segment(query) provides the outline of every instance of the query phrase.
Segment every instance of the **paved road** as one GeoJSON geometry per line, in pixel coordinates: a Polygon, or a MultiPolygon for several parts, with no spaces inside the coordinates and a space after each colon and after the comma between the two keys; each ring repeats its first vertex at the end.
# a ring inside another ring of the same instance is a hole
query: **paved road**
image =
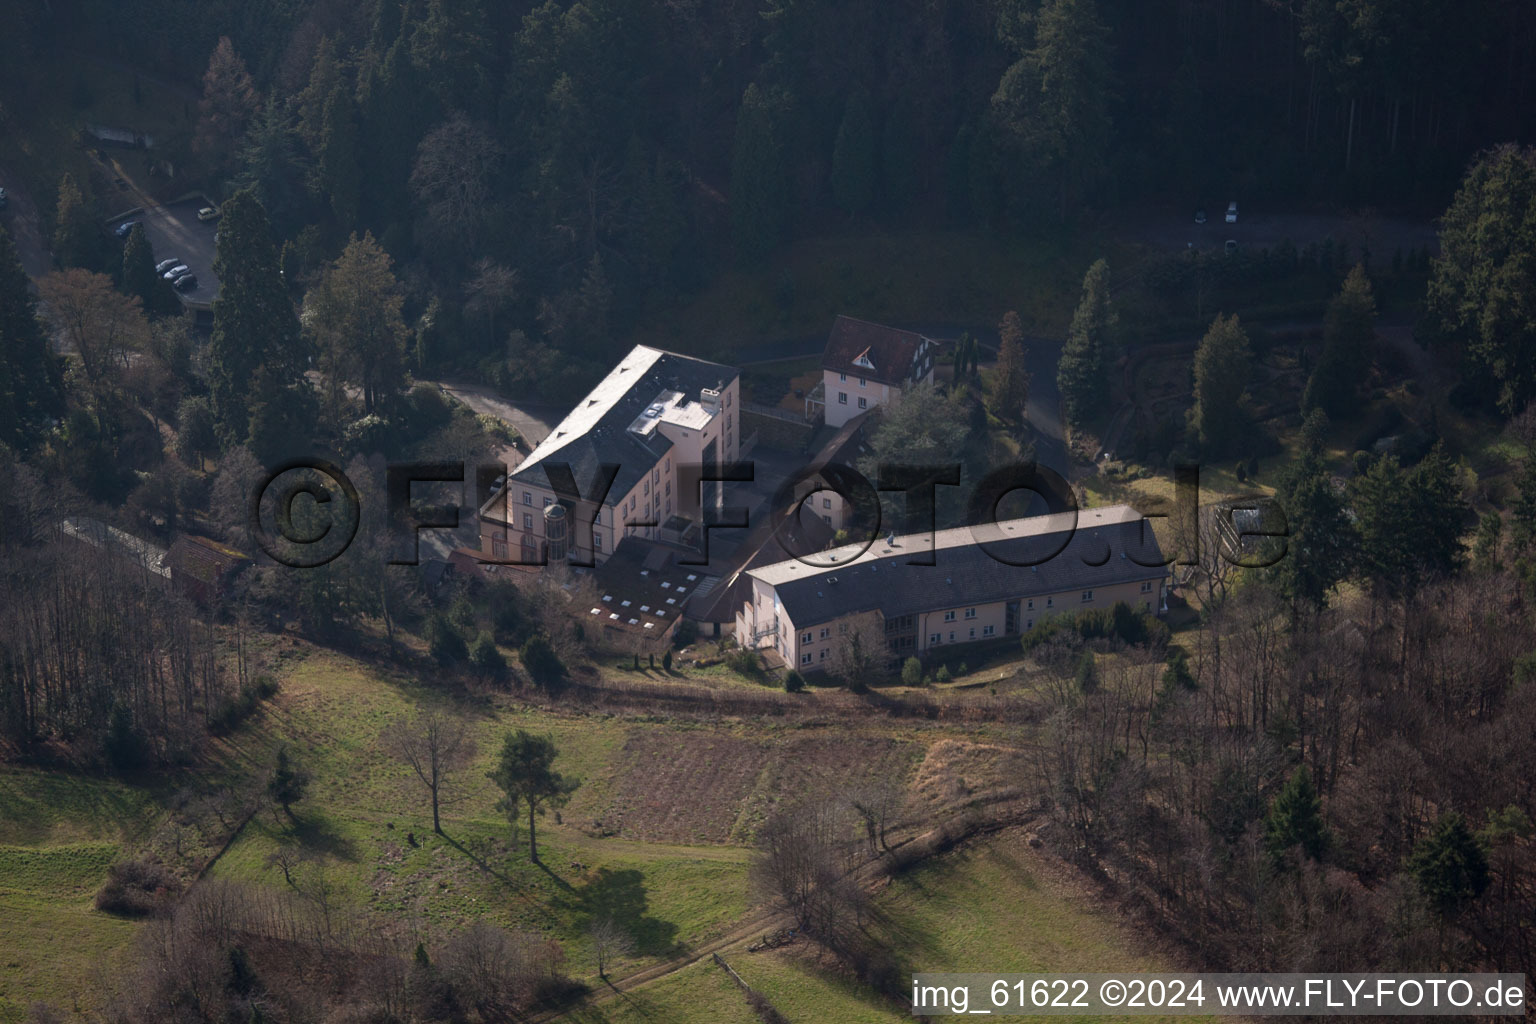
{"type": "Polygon", "coordinates": [[[521,436],[530,450],[545,439],[554,425],[569,412],[569,407],[535,403],[513,402],[488,386],[460,381],[426,381],[435,384],[452,397],[462,402],[477,414],[489,415],[510,424],[521,436]]]}

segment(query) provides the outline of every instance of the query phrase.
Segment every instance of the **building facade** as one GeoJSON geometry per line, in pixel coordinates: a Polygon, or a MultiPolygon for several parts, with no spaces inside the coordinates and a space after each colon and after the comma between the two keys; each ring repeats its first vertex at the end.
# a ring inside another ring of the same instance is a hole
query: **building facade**
{"type": "Polygon", "coordinates": [[[870,409],[895,401],[905,389],[933,378],[938,344],[922,335],[839,315],[836,319],[824,350],[821,387],[825,424],[840,428],[851,419],[870,409]]]}
{"type": "Polygon", "coordinates": [[[489,562],[540,564],[549,556],[567,557],[575,564],[602,564],[626,536],[660,539],[679,536],[699,517],[704,503],[719,500],[721,484],[699,484],[700,467],[722,467],[739,457],[740,387],[736,368],[638,345],[566,416],[480,509],[481,556],[489,562]],[[592,502],[594,487],[610,469],[613,479],[600,501],[592,502]],[[573,482],[582,496],[580,502],[561,492],[562,477],[573,482]],[[550,529],[559,531],[551,552],[550,529]],[[564,509],[564,516],[550,512],[555,505],[564,509]]]}
{"type": "Polygon", "coordinates": [[[938,652],[953,646],[1021,634],[1049,616],[1124,604],[1157,614],[1164,610],[1168,572],[1149,522],[1133,509],[1124,505],[1005,521],[989,527],[966,527],[876,540],[866,548],[851,544],[809,559],[789,560],[749,570],[752,589],[737,614],[736,637],[743,646],[776,651],[786,664],[806,672],[830,669],[853,631],[875,631],[891,659],[938,652]]]}

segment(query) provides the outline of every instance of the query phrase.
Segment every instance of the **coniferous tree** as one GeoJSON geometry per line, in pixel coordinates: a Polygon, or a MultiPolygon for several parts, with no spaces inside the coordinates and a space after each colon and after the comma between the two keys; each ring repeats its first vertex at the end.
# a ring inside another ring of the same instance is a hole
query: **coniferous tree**
{"type": "Polygon", "coordinates": [[[359,157],[360,141],[354,104],[345,86],[338,84],[324,105],[317,168],[321,189],[340,225],[347,229],[358,222],[361,209],[362,175],[359,157]]]}
{"type": "MultiPolygon", "coordinates": [[[[251,416],[254,405],[288,407],[282,392],[306,388],[302,376],[307,365],[297,316],[281,278],[278,257],[264,209],[251,193],[241,190],[224,203],[214,271],[222,286],[213,306],[213,328],[209,344],[209,381],[211,404],[221,438],[227,445],[243,444],[251,434],[251,416]]],[[[287,414],[273,411],[274,420],[287,414]]]]}
{"type": "Polygon", "coordinates": [[[52,245],[55,262],[62,267],[99,268],[102,262],[100,258],[102,250],[99,233],[80,189],[72,175],[66,173],[61,177],[56,202],[52,245]]]}
{"type": "Polygon", "coordinates": [[[1375,303],[1370,281],[1361,265],[1357,264],[1347,276],[1341,291],[1330,303],[1325,318],[1322,349],[1303,395],[1303,409],[1323,409],[1330,417],[1342,417],[1352,410],[1354,397],[1363,385],[1373,357],[1375,303]]]}
{"type": "Polygon", "coordinates": [[[339,258],[326,271],[305,299],[305,323],[316,339],[321,371],[326,377],[328,393],[333,396],[333,415],[342,398],[342,385],[353,385],[361,392],[365,414],[390,405],[404,388],[407,329],[401,314],[405,295],[392,270],[392,260],[369,233],[359,239],[354,235],[339,258]]]}
{"type": "Polygon", "coordinates": [[[1518,491],[1511,509],[1511,533],[1515,552],[1524,553],[1536,540],[1536,448],[1527,451],[1518,478],[1518,491]]]}
{"type": "Polygon", "coordinates": [[[1235,315],[1225,318],[1218,315],[1197,349],[1194,358],[1194,405],[1190,413],[1190,428],[1196,442],[1204,452],[1215,454],[1228,452],[1244,433],[1245,417],[1242,403],[1251,373],[1252,361],[1248,338],[1235,315]]]}
{"type": "Polygon", "coordinates": [[[876,183],[876,140],[868,98],[862,89],[856,89],[848,96],[832,154],[831,181],[833,196],[837,205],[852,217],[865,211],[873,200],[876,183]]]}
{"type": "Polygon", "coordinates": [[[20,454],[29,454],[40,441],[50,419],[62,416],[64,401],[61,363],[51,352],[23,266],[11,236],[4,225],[0,223],[0,443],[20,454]]]}
{"type": "Polygon", "coordinates": [[[904,96],[898,98],[887,111],[881,135],[880,173],[884,202],[891,210],[905,210],[917,197],[921,187],[921,174],[919,165],[920,143],[913,131],[914,112],[911,104],[904,96]]]}
{"type": "Polygon", "coordinates": [[[774,107],[765,91],[755,84],[747,86],[738,111],[733,148],[730,203],[733,241],[739,259],[748,264],[757,264],[775,249],[784,236],[787,216],[787,179],[774,107]]]}
{"type": "Polygon", "coordinates": [[[1299,847],[1304,856],[1314,861],[1322,859],[1330,844],[1330,836],[1322,817],[1321,801],[1313,785],[1309,770],[1301,765],[1292,775],[1273,800],[1266,821],[1265,842],[1270,854],[1280,862],[1293,849],[1299,847]]]}
{"type": "Polygon", "coordinates": [[[1507,144],[1492,151],[1472,166],[1442,220],[1439,257],[1435,258],[1426,301],[1429,318],[1443,343],[1453,346],[1464,357],[1469,395],[1488,394],[1505,414],[1515,414],[1536,396],[1536,322],[1528,314],[1536,289],[1536,151],[1507,144]]]}
{"type": "Polygon", "coordinates": [[[180,311],[180,304],[169,284],[156,273],[152,249],[141,225],[135,225],[129,235],[123,252],[122,289],[126,294],[139,297],[145,314],[153,316],[171,315],[180,311]]]}
{"type": "MultiPolygon", "coordinates": [[[[1011,311],[1005,314],[999,326],[1000,343],[997,364],[992,379],[993,387],[989,397],[993,413],[1001,419],[1011,422],[1022,422],[1026,419],[1031,379],[1031,375],[1027,368],[1027,355],[1023,343],[1022,325],[1018,313],[1011,311]]],[[[967,357],[974,360],[974,351],[967,351],[967,357]]]]}
{"type": "Polygon", "coordinates": [[[558,751],[552,737],[535,735],[520,729],[506,736],[495,767],[487,775],[504,793],[497,805],[514,825],[521,810],[526,810],[529,833],[529,852],[531,861],[539,860],[536,842],[536,818],[547,810],[563,806],[579,785],[578,780],[566,777],[553,768],[558,751]]]}
{"type": "Polygon", "coordinates": [[[309,773],[296,763],[291,756],[287,746],[283,745],[278,749],[273,769],[268,779],[267,792],[270,798],[281,807],[285,813],[291,814],[291,805],[302,800],[306,793],[310,782],[309,773]]]}
{"type": "Polygon", "coordinates": [[[1487,854],[1482,844],[1457,812],[1448,812],[1439,819],[1433,831],[1416,844],[1409,860],[1409,866],[1421,890],[1433,909],[1443,917],[1449,917],[1483,894],[1489,886],[1490,876],[1487,854]]]}
{"type": "Polygon", "coordinates": [[[1113,333],[1117,321],[1109,295],[1109,272],[1107,262],[1101,259],[1091,265],[1084,278],[1083,293],[1058,363],[1057,381],[1068,421],[1081,427],[1105,411],[1109,398],[1109,374],[1114,350],[1113,333]]]}
{"type": "Polygon", "coordinates": [[[193,144],[214,173],[221,173],[229,166],[237,143],[260,106],[259,96],[244,62],[235,51],[229,36],[222,36],[211,55],[203,80],[203,96],[199,106],[199,118],[193,144]]]}
{"type": "Polygon", "coordinates": [[[1274,576],[1295,610],[1306,608],[1317,610],[1325,607],[1330,590],[1350,574],[1358,545],[1355,528],[1322,460],[1319,436],[1327,417],[1320,411],[1313,411],[1304,426],[1305,440],[1295,462],[1288,468],[1277,493],[1288,523],[1284,555],[1274,564],[1274,576]]]}
{"type": "Polygon", "coordinates": [[[1407,601],[1430,579],[1446,576],[1460,566],[1463,555],[1461,536],[1465,508],[1454,466],[1439,444],[1417,466],[1405,471],[1393,455],[1378,459],[1364,476],[1356,478],[1352,496],[1359,532],[1359,565],[1365,576],[1387,595],[1407,601]]]}

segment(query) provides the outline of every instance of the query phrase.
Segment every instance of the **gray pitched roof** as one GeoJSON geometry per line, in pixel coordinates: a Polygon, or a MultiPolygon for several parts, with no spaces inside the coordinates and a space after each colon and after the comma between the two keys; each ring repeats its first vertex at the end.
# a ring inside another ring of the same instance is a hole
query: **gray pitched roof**
{"type": "Polygon", "coordinates": [[[750,575],[774,586],[787,615],[799,627],[877,608],[887,617],[1163,578],[1167,571],[1163,559],[1151,527],[1129,506],[1081,510],[1073,532],[1071,513],[1005,521],[993,527],[961,528],[895,538],[876,540],[863,554],[853,545],[816,556],[817,563],[836,557],[842,563],[825,568],[792,560],[748,571],[750,575]],[[933,565],[908,564],[932,557],[933,565]]]}
{"type": "Polygon", "coordinates": [[[569,463],[578,487],[586,493],[602,464],[615,464],[620,468],[607,496],[614,501],[628,492],[673,445],[659,430],[642,437],[629,429],[666,390],[697,400],[702,389],[722,390],[739,375],[733,367],[637,345],[552,431],[511,476],[512,481],[552,487],[544,463],[569,463]]]}

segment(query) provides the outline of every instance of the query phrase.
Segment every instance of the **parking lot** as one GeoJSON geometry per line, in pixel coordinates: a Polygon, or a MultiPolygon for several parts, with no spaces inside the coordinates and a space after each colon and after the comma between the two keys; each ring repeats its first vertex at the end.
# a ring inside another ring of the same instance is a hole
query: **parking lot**
{"type": "Polygon", "coordinates": [[[188,266],[197,279],[197,287],[189,291],[178,293],[187,305],[208,306],[218,293],[219,283],[213,272],[217,221],[201,222],[197,220],[197,211],[208,203],[200,198],[191,198],[169,204],[144,208],[142,212],[125,219],[140,221],[152,246],[155,263],[175,257],[188,266]]]}

